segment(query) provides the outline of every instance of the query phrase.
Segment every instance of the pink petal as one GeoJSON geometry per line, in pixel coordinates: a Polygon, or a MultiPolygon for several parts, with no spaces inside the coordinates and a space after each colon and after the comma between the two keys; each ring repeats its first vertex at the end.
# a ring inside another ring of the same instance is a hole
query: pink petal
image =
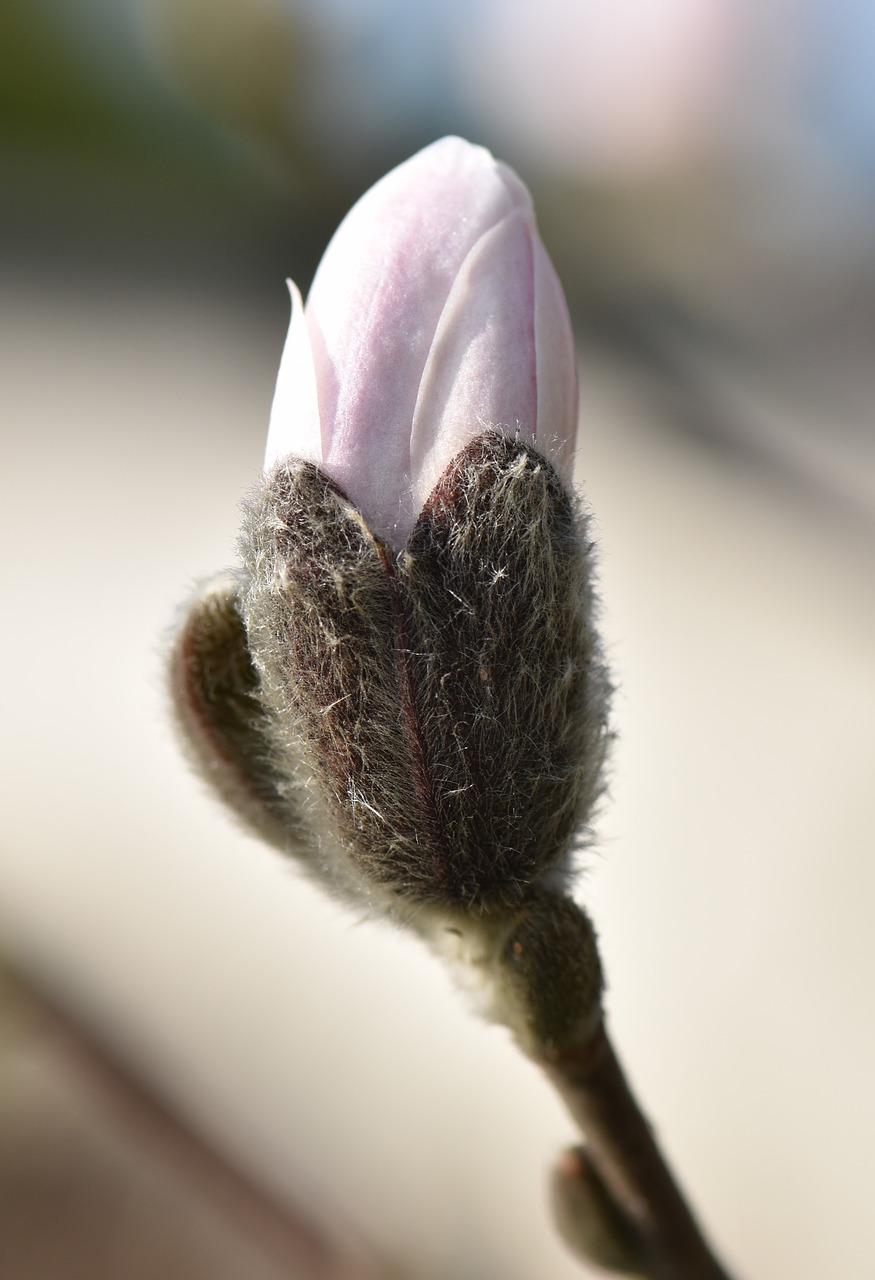
{"type": "Polygon", "coordinates": [[[420,385],[439,322],[459,271],[478,240],[516,209],[530,207],[529,196],[520,182],[485,150],[449,137],[423,150],[377,183],[349,213],[331,241],[314,280],[306,308],[318,381],[324,468],[351,494],[371,526],[398,545],[400,520],[409,529],[413,519],[411,492],[411,433],[420,385]]]}
{"type": "Polygon", "coordinates": [[[475,435],[489,427],[499,427],[531,444],[535,442],[538,406],[534,320],[533,218],[530,208],[516,210],[480,237],[459,271],[439,321],[421,383],[412,426],[411,459],[414,482],[414,518],[452,457],[475,435]]]}

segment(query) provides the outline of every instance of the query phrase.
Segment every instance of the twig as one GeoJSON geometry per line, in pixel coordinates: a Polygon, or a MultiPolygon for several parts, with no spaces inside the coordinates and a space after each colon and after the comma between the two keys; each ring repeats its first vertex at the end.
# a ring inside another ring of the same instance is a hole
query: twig
{"type": "Polygon", "coordinates": [[[578,1046],[536,1058],[585,1135],[586,1147],[567,1153],[556,1176],[557,1217],[567,1241],[596,1262],[655,1280],[731,1280],[728,1273],[712,1253],[662,1155],[651,1130],[628,1085],[603,1023],[578,1046]]]}

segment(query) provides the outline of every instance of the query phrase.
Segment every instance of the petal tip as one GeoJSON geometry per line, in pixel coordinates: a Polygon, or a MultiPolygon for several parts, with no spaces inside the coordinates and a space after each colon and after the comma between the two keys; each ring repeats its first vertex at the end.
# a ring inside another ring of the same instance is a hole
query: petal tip
{"type": "Polygon", "coordinates": [[[290,325],[282,354],[270,416],[263,470],[268,470],[283,458],[291,455],[305,458],[318,463],[322,458],[321,435],[315,370],[301,292],[291,279],[286,279],[291,305],[290,325]]]}

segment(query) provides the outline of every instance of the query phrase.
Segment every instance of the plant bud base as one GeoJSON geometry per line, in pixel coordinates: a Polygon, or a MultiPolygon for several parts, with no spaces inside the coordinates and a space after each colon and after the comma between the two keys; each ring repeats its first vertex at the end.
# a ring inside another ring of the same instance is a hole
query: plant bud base
{"type": "Polygon", "coordinates": [[[386,906],[433,903],[474,911],[517,903],[544,874],[566,864],[574,837],[588,818],[599,792],[607,739],[608,685],[591,619],[591,546],[574,499],[549,463],[531,448],[496,431],[482,434],[452,459],[398,556],[374,534],[339,488],[312,464],[291,459],[268,473],[248,511],[242,541],[241,607],[265,713],[266,744],[287,805],[311,814],[322,873],[343,893],[385,896],[386,906]]]}
{"type": "Polygon", "coordinates": [[[289,457],[269,470],[248,507],[241,543],[243,571],[204,583],[183,612],[170,654],[171,693],[183,743],[194,764],[247,828],[291,856],[327,889],[360,910],[377,910],[416,930],[478,992],[484,1012],[509,1027],[521,1049],[544,1069],[589,1137],[587,1148],[567,1155],[555,1179],[556,1218],[571,1248],[603,1266],[655,1280],[728,1280],[700,1234],[623,1079],[601,1023],[602,972],[591,922],[564,893],[573,849],[601,791],[610,689],[593,623],[592,550],[578,503],[545,457],[499,430],[478,434],[448,465],[398,554],[373,532],[344,492],[314,464],[289,457]]]}

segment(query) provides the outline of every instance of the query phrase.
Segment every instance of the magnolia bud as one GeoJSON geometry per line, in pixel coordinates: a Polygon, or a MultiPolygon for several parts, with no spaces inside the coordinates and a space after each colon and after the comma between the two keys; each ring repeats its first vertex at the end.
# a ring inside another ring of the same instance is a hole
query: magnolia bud
{"type": "Polygon", "coordinates": [[[203,663],[216,662],[203,630],[216,615],[239,653],[219,682],[204,677],[187,643],[188,668],[174,684],[183,730],[199,741],[194,753],[225,799],[277,844],[278,824],[308,868],[348,899],[365,900],[407,917],[427,904],[455,914],[516,907],[547,874],[562,869],[599,792],[605,750],[608,685],[592,620],[591,545],[569,475],[576,420],[576,374],[570,324],[560,287],[536,231],[529,197],[517,178],[481,149],[451,138],[428,148],[381,182],[349,213],[318,270],[305,312],[296,300],[272,414],[266,474],[248,506],[241,543],[242,572],[235,587],[224,586],[224,611],[192,605],[203,663]],[[227,687],[231,670],[247,683],[244,702],[227,687]]]}

